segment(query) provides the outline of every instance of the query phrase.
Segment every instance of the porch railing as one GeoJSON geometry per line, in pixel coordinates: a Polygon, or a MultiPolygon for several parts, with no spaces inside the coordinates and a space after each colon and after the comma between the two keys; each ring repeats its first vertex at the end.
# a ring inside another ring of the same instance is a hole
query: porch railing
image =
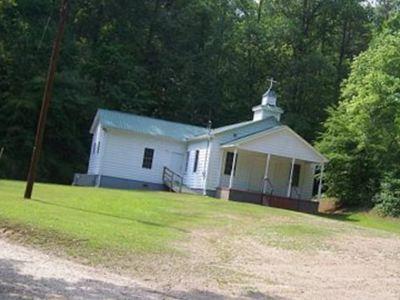
{"type": "Polygon", "coordinates": [[[171,191],[182,193],[183,181],[183,177],[177,173],[167,167],[164,167],[163,171],[163,175],[162,177],[164,185],[171,191]]]}
{"type": "Polygon", "coordinates": [[[265,191],[264,189],[265,194],[273,195],[274,189],[273,185],[269,178],[264,178],[264,187],[265,191]]]}
{"type": "Polygon", "coordinates": [[[299,189],[299,187],[292,186],[291,193],[291,197],[299,199],[301,198],[301,193],[299,189]]]}

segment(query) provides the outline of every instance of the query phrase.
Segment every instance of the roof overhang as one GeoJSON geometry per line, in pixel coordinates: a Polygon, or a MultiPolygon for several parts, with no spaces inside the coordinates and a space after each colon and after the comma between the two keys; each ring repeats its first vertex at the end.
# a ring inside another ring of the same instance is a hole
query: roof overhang
{"type": "Polygon", "coordinates": [[[258,105],[253,107],[252,106],[252,111],[254,112],[262,109],[266,109],[270,111],[279,112],[277,113],[281,113],[285,112],[279,107],[270,105],[258,105]]]}
{"type": "Polygon", "coordinates": [[[95,132],[96,127],[97,127],[99,122],[100,122],[99,114],[99,110],[98,109],[91,125],[89,132],[92,134],[95,132]]]}
{"type": "MultiPolygon", "coordinates": [[[[264,131],[257,133],[232,141],[230,141],[221,145],[222,148],[240,148],[245,145],[255,140],[260,138],[269,136],[275,133],[278,133],[282,131],[287,131],[291,134],[298,140],[300,141],[302,145],[314,153],[319,159],[314,162],[324,163],[328,162],[328,159],[318,151],[310,144],[288,126],[282,125],[283,126],[276,127],[269,130],[264,131]]],[[[280,156],[290,157],[286,155],[282,155],[278,153],[269,153],[280,156]]],[[[269,152],[265,152],[266,154],[269,152]]]]}

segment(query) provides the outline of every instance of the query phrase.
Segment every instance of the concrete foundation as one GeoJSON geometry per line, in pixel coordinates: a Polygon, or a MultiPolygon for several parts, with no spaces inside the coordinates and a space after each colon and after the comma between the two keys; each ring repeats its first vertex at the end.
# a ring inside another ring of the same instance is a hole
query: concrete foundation
{"type": "Polygon", "coordinates": [[[159,190],[163,191],[166,190],[165,186],[162,184],[140,181],[101,175],[77,174],[75,174],[73,183],[71,184],[78,186],[96,186],[108,188],[122,189],[143,190],[159,190]]]}

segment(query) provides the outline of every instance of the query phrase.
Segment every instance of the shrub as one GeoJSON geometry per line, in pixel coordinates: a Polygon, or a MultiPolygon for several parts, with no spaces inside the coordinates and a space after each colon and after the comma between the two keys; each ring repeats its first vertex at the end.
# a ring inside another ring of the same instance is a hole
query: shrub
{"type": "Polygon", "coordinates": [[[380,213],[386,216],[400,217],[400,178],[393,176],[389,175],[384,178],[381,184],[381,188],[379,193],[374,197],[374,202],[376,203],[376,207],[380,213]]]}

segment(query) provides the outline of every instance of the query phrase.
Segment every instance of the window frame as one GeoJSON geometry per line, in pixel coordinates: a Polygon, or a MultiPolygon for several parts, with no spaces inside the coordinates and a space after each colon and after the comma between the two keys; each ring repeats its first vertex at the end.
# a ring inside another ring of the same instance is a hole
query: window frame
{"type": "Polygon", "coordinates": [[[293,166],[292,183],[292,187],[299,187],[300,183],[301,169],[301,164],[294,164],[293,166]]]}
{"type": "Polygon", "coordinates": [[[224,173],[224,175],[231,175],[233,164],[233,160],[235,156],[235,163],[233,173],[234,177],[236,174],[237,164],[238,158],[238,154],[236,154],[236,158],[234,152],[228,151],[225,156],[224,173]],[[229,162],[228,160],[229,158],[229,162]],[[228,167],[229,165],[229,169],[228,167]]]}
{"type": "Polygon", "coordinates": [[[193,173],[196,173],[198,170],[199,153],[199,150],[195,150],[195,157],[193,165],[193,173]]]}
{"type": "Polygon", "coordinates": [[[151,170],[153,165],[155,150],[156,149],[145,147],[144,149],[142,161],[142,169],[147,169],[151,170]],[[149,153],[151,153],[150,157],[149,154],[149,153]]]}

